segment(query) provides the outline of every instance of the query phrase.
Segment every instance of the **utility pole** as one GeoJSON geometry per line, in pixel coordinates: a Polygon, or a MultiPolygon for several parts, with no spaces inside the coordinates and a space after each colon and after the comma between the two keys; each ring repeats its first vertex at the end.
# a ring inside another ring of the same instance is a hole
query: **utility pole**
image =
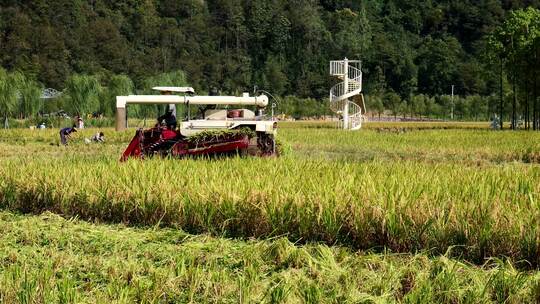
{"type": "Polygon", "coordinates": [[[451,88],[451,120],[455,119],[454,118],[454,85],[452,85],[451,88]]]}
{"type": "Polygon", "coordinates": [[[500,130],[503,130],[504,125],[503,124],[503,106],[504,108],[503,101],[503,70],[504,64],[502,56],[501,55],[500,62],[500,103],[499,108],[500,130]]]}

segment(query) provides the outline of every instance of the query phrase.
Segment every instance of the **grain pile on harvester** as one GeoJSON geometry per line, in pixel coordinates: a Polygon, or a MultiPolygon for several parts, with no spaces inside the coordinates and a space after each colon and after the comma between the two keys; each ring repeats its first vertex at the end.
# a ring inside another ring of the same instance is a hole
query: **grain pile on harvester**
{"type": "Polygon", "coordinates": [[[169,104],[170,114],[174,116],[175,104],[182,104],[186,106],[188,115],[185,120],[178,124],[165,121],[162,125],[159,120],[155,127],[146,130],[138,129],[135,135],[121,157],[122,161],[132,158],[146,158],[156,155],[177,157],[239,153],[243,155],[272,156],[276,154],[276,148],[275,137],[278,123],[263,116],[263,110],[268,104],[268,97],[264,95],[250,96],[246,93],[239,97],[235,96],[194,96],[193,88],[173,87],[156,87],[155,90],[161,91],[163,95],[141,95],[117,96],[116,130],[120,131],[126,129],[126,105],[131,104],[169,104]],[[206,106],[199,111],[200,115],[192,120],[190,116],[192,106],[206,106]],[[257,107],[255,111],[245,108],[238,108],[242,106],[252,106],[257,107]],[[224,109],[217,108],[225,105],[224,109]]]}

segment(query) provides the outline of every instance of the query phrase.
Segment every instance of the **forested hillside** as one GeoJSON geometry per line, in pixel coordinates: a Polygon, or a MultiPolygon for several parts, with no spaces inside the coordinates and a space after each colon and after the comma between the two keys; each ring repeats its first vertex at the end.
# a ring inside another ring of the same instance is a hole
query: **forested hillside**
{"type": "MultiPolygon", "coordinates": [[[[470,95],[489,96],[499,92],[499,64],[489,57],[486,36],[502,23],[509,11],[529,6],[540,7],[539,0],[422,1],[338,0],[271,0],[187,0],[183,1],[171,0],[39,0],[33,1],[1,0],[0,5],[0,65],[8,71],[18,70],[48,87],[63,89],[72,74],[101,75],[101,79],[109,79],[112,75],[127,74],[138,89],[149,76],[177,70],[185,71],[189,84],[199,91],[207,91],[213,86],[225,93],[235,93],[252,89],[254,85],[281,96],[290,95],[320,99],[325,98],[334,80],[328,76],[328,60],[345,58],[362,60],[365,77],[365,90],[368,95],[379,96],[394,91],[402,100],[414,95],[436,96],[449,93],[453,84],[457,95],[466,96],[470,95]]],[[[392,96],[384,98],[384,108],[392,108],[392,96]]]]}

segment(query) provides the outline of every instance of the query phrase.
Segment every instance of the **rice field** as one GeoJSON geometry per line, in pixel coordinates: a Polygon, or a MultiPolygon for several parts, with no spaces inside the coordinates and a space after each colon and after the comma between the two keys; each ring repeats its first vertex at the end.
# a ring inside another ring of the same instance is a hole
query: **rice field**
{"type": "Polygon", "coordinates": [[[67,220],[55,214],[46,212],[38,216],[24,216],[0,211],[0,303],[17,303],[401,303],[537,303],[540,296],[540,274],[521,272],[507,262],[495,258],[481,268],[442,256],[430,258],[425,254],[362,253],[341,247],[316,244],[300,246],[283,237],[266,240],[252,240],[242,241],[204,235],[190,235],[177,229],[165,228],[136,228],[119,225],[92,224],[74,219],[67,220]]]}
{"type": "Polygon", "coordinates": [[[64,299],[68,302],[249,302],[294,303],[423,302],[470,303],[488,302],[529,303],[540,302],[540,134],[531,132],[490,131],[480,123],[371,123],[359,132],[344,132],[322,122],[283,123],[278,135],[288,150],[282,158],[158,159],[118,163],[119,156],[135,130],[118,133],[105,128],[106,144],[83,144],[97,129],[80,131],[67,148],[58,146],[57,130],[0,130],[0,225],[5,232],[0,250],[0,302],[36,302],[28,299],[64,299]],[[90,270],[77,260],[83,258],[97,261],[90,270]],[[146,255],[163,245],[158,261],[146,255]],[[184,272],[178,273],[178,259],[186,259],[184,272]],[[36,263],[40,263],[48,272],[35,272],[36,263]],[[24,285],[24,297],[17,292],[24,285]]]}

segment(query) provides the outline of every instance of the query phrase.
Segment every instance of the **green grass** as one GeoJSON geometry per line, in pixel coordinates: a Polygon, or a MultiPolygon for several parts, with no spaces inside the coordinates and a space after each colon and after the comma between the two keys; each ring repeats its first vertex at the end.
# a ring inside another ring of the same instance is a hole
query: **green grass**
{"type": "Polygon", "coordinates": [[[0,211],[0,302],[7,303],[250,303],[429,303],[437,302],[456,303],[536,303],[540,298],[540,277],[538,273],[521,273],[505,262],[491,260],[481,268],[443,257],[428,259],[425,254],[407,255],[354,253],[345,248],[320,245],[298,246],[283,238],[264,241],[238,241],[204,235],[194,236],[175,229],[139,229],[116,225],[95,225],[72,219],[67,220],[48,212],[38,216],[22,216],[0,211]]]}

